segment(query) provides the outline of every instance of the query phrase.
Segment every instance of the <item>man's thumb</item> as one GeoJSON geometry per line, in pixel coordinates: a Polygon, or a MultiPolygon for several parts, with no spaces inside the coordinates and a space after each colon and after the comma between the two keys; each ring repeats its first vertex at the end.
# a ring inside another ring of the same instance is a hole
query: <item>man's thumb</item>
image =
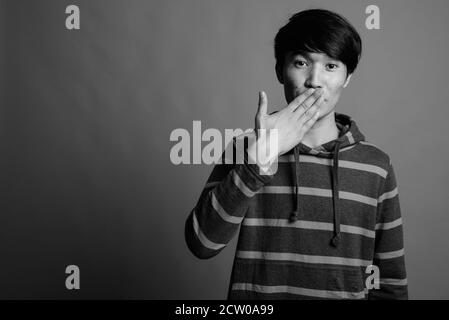
{"type": "Polygon", "coordinates": [[[259,94],[258,113],[259,117],[262,117],[266,115],[267,113],[267,97],[265,92],[264,91],[260,91],[259,94]]]}

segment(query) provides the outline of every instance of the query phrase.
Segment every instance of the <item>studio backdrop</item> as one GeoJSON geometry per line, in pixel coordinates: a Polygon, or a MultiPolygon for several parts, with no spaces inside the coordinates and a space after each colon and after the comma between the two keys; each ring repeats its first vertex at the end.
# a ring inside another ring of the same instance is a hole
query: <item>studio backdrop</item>
{"type": "Polygon", "coordinates": [[[259,90],[267,91],[270,112],[285,106],[284,90],[276,78],[273,45],[274,35],[294,12],[311,8],[324,8],[342,14],[357,28],[363,40],[363,54],[359,65],[337,106],[337,112],[348,114],[358,123],[367,139],[389,154],[396,171],[404,226],[406,261],[411,299],[449,299],[449,251],[446,246],[449,240],[448,181],[449,94],[447,78],[449,71],[449,3],[444,0],[421,1],[415,0],[374,1],[342,0],[296,1],[290,0],[179,0],[157,1],[135,0],[48,0],[32,1],[1,0],[0,61],[1,98],[0,103],[0,165],[0,298],[121,299],[225,299],[237,237],[217,256],[209,260],[198,260],[188,249],[184,240],[184,222],[195,204],[213,167],[205,163],[176,165],[169,156],[175,141],[170,141],[171,132],[185,128],[194,144],[194,121],[200,121],[202,132],[210,128],[220,130],[253,128],[259,90]],[[67,290],[67,266],[76,266],[79,271],[80,289],[67,290]],[[372,4],[379,9],[379,28],[368,28],[366,10],[372,4]],[[68,28],[66,9],[73,4],[79,9],[79,27],[68,28]]]}

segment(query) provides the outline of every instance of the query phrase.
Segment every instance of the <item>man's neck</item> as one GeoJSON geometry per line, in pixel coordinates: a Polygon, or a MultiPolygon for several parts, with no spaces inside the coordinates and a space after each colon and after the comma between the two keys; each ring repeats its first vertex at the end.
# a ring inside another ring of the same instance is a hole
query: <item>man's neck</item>
{"type": "Polygon", "coordinates": [[[327,142],[337,139],[339,135],[339,131],[335,121],[335,114],[336,113],[332,112],[320,119],[319,119],[305,135],[301,142],[302,143],[311,148],[315,148],[327,142]]]}

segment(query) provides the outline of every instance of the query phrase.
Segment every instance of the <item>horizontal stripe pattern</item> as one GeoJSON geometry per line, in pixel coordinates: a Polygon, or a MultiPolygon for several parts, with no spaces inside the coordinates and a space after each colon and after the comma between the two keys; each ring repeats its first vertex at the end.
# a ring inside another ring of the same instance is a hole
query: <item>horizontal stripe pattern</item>
{"type": "Polygon", "coordinates": [[[370,142],[366,141],[360,141],[357,143],[364,145],[373,147],[377,149],[380,149],[378,146],[370,142]]]}
{"type": "Polygon", "coordinates": [[[252,291],[265,294],[284,293],[322,298],[337,299],[361,299],[365,298],[365,291],[357,292],[338,291],[322,290],[313,289],[290,286],[284,285],[272,286],[268,286],[249,283],[234,283],[232,286],[232,290],[237,290],[252,291]]]}
{"type": "Polygon", "coordinates": [[[404,255],[404,249],[399,249],[401,250],[391,251],[389,252],[375,253],[375,258],[380,259],[392,259],[396,258],[401,257],[404,255]]]}
{"type": "MultiPolygon", "coordinates": [[[[288,228],[260,227],[251,227],[242,225],[240,232],[239,242],[236,249],[240,251],[259,252],[274,252],[294,254],[299,254],[307,257],[324,256],[361,259],[362,260],[372,260],[375,246],[374,238],[365,237],[357,234],[346,233],[340,232],[341,240],[338,248],[331,246],[331,240],[334,236],[334,231],[328,231],[308,229],[288,228]]],[[[300,259],[296,262],[304,261],[300,259]]],[[[295,262],[295,258],[291,261],[295,262]]]]}
{"type": "MultiPolygon", "coordinates": [[[[249,218],[245,218],[242,223],[242,225],[247,226],[251,226],[255,227],[262,226],[271,227],[292,228],[307,229],[311,230],[334,231],[334,224],[332,223],[299,220],[292,223],[289,219],[269,219],[249,218]]],[[[340,226],[341,232],[345,233],[356,234],[371,238],[375,238],[375,233],[374,231],[359,227],[341,224],[340,226]]]]}
{"type": "Polygon", "coordinates": [[[253,197],[255,194],[255,192],[250,189],[241,179],[236,171],[234,169],[233,174],[233,180],[234,184],[238,187],[240,191],[248,197],[253,197]]]}
{"type": "Polygon", "coordinates": [[[214,193],[215,192],[211,192],[211,197],[212,205],[215,210],[220,216],[223,220],[229,223],[236,224],[240,224],[243,218],[244,217],[238,217],[230,215],[225,211],[218,201],[214,193]]]}
{"type": "Polygon", "coordinates": [[[211,241],[207,238],[201,230],[199,226],[195,211],[193,211],[193,225],[194,231],[198,239],[199,239],[203,246],[209,249],[213,250],[217,250],[221,249],[227,245],[223,244],[218,244],[211,241]]]}
{"type": "Polygon", "coordinates": [[[341,241],[339,247],[333,247],[330,242],[334,234],[332,190],[332,160],[324,148],[313,150],[307,155],[301,153],[300,158],[298,198],[294,194],[294,178],[295,168],[294,157],[291,152],[279,157],[278,170],[273,177],[261,175],[256,165],[244,164],[216,165],[189,219],[189,247],[199,258],[208,258],[216,254],[238,233],[239,237],[231,279],[230,292],[236,292],[230,297],[241,298],[317,298],[356,299],[365,297],[363,267],[376,263],[382,276],[381,287],[373,296],[380,298],[406,297],[407,293],[407,282],[403,256],[402,225],[397,187],[390,158],[374,145],[357,141],[363,136],[358,133],[353,135],[356,144],[347,146],[350,137],[346,136],[341,150],[352,150],[341,154],[339,159],[338,210],[340,214],[341,241]],[[294,208],[298,208],[299,220],[290,223],[289,217],[294,208]]]}
{"type": "Polygon", "coordinates": [[[397,227],[402,225],[402,218],[399,218],[391,222],[385,223],[380,223],[376,224],[375,229],[378,230],[389,230],[397,227]]]}
{"type": "Polygon", "coordinates": [[[378,199],[379,204],[385,200],[393,198],[398,195],[398,191],[397,186],[394,190],[387,192],[383,193],[378,199]]]}
{"type": "MultiPolygon", "coordinates": [[[[343,191],[339,191],[339,198],[349,200],[360,202],[372,206],[377,207],[378,204],[383,202],[384,200],[392,198],[399,194],[397,188],[389,192],[384,193],[377,199],[369,197],[355,193],[343,191]]],[[[247,186],[237,185],[238,181],[236,184],[239,188],[247,197],[251,197],[257,193],[264,194],[270,193],[275,194],[293,194],[295,191],[293,186],[266,186],[257,192],[251,191],[247,186]]],[[[330,189],[315,188],[305,187],[299,187],[298,193],[302,195],[308,195],[326,197],[332,197],[332,190],[330,189]]],[[[210,188],[214,187],[220,183],[218,182],[211,182],[206,184],[205,188],[210,188]]]]}
{"type": "Polygon", "coordinates": [[[404,286],[408,285],[408,283],[407,279],[396,279],[384,278],[380,278],[379,282],[381,283],[379,284],[387,285],[404,286]]]}
{"type": "Polygon", "coordinates": [[[271,252],[249,251],[244,251],[240,250],[236,252],[236,257],[244,259],[257,259],[266,260],[283,261],[302,262],[300,263],[319,264],[341,265],[344,266],[367,266],[372,264],[372,261],[359,259],[339,257],[333,256],[328,256],[308,255],[292,253],[284,252],[271,252]]]}
{"type": "MultiPolygon", "coordinates": [[[[258,205],[254,209],[250,207],[245,214],[245,218],[285,219],[289,219],[292,211],[295,209],[296,204],[294,195],[288,194],[264,194],[263,197],[258,195],[252,199],[258,205]]],[[[356,226],[370,230],[374,230],[375,225],[378,221],[376,215],[378,208],[358,202],[344,200],[340,200],[338,208],[341,214],[341,224],[356,226]]],[[[299,199],[300,220],[323,222],[329,223],[333,223],[333,217],[331,209],[332,203],[332,197],[327,198],[299,195],[299,199]]]]}
{"type": "MultiPolygon", "coordinates": [[[[343,160],[339,160],[339,167],[344,168],[353,169],[377,174],[378,175],[383,178],[386,178],[387,174],[386,170],[378,166],[352,161],[343,160]]],[[[300,162],[305,163],[311,163],[328,166],[333,166],[332,159],[315,157],[316,156],[304,155],[300,155],[300,162]]],[[[287,155],[279,157],[279,162],[290,162],[294,163],[295,161],[294,155],[287,155]]]]}
{"type": "MultiPolygon", "coordinates": [[[[350,192],[343,191],[339,191],[339,198],[342,199],[355,201],[370,205],[377,208],[378,200],[373,198],[358,194],[350,192]]],[[[325,197],[332,197],[332,190],[330,189],[315,188],[303,187],[298,187],[298,193],[302,195],[307,195],[325,197]]],[[[288,194],[294,193],[294,188],[291,186],[266,186],[257,192],[262,194],[265,193],[288,194]]]]}
{"type": "Polygon", "coordinates": [[[339,163],[339,167],[347,168],[352,169],[369,172],[374,173],[382,177],[382,178],[386,178],[387,174],[387,171],[380,167],[368,164],[359,163],[350,161],[340,160],[339,163]]]}
{"type": "Polygon", "coordinates": [[[350,146],[344,147],[340,149],[340,152],[343,152],[348,151],[354,148],[355,146],[356,148],[356,145],[352,145],[350,146]]]}

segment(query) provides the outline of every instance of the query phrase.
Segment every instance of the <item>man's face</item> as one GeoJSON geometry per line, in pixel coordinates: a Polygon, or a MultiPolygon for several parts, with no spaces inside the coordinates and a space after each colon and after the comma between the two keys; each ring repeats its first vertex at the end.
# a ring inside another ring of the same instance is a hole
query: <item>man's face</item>
{"type": "Polygon", "coordinates": [[[334,110],[343,89],[349,82],[351,75],[347,76],[347,68],[341,61],[333,59],[323,53],[314,53],[310,52],[301,54],[297,53],[291,53],[287,54],[282,70],[277,70],[278,79],[284,86],[284,91],[287,102],[289,103],[295,98],[310,88],[323,88],[324,100],[320,108],[320,118],[325,117],[334,110]]]}

